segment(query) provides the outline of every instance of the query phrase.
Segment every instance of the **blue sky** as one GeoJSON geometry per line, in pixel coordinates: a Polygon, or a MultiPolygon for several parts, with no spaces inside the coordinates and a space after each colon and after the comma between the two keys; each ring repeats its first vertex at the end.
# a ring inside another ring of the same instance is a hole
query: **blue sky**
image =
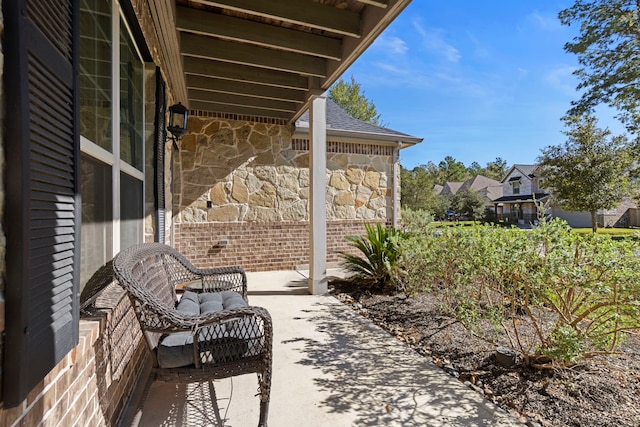
{"type": "MultiPolygon", "coordinates": [[[[564,143],[563,124],[560,119],[578,96],[575,88],[579,81],[571,74],[578,66],[577,57],[563,51],[563,45],[577,34],[577,28],[562,26],[557,18],[559,11],[574,4],[572,0],[495,0],[491,1],[459,0],[449,2],[430,0],[414,0],[343,76],[348,82],[352,75],[361,85],[366,97],[375,103],[384,125],[398,131],[425,138],[421,144],[401,151],[401,162],[404,167],[411,168],[432,161],[437,163],[449,155],[468,166],[475,160],[483,166],[497,157],[505,159],[509,166],[516,163],[534,164],[543,147],[564,143]]],[[[598,110],[599,127],[608,127],[615,135],[624,132],[609,109],[598,110]]]]}

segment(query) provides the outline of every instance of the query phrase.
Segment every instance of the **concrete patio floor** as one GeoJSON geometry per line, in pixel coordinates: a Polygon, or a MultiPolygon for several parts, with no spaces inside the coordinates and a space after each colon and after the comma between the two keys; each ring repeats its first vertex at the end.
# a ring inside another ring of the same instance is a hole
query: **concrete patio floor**
{"type": "MultiPolygon", "coordinates": [[[[249,303],[267,308],[272,315],[274,328],[274,358],[269,423],[270,427],[377,426],[517,426],[521,424],[378,327],[329,295],[308,296],[305,277],[295,271],[248,273],[249,303]]],[[[180,386],[159,382],[149,382],[126,411],[122,424],[144,427],[169,426],[184,426],[249,427],[257,425],[259,407],[256,375],[246,375],[215,382],[211,391],[208,383],[180,386]]],[[[328,275],[340,273],[336,270],[330,270],[328,275]]]]}

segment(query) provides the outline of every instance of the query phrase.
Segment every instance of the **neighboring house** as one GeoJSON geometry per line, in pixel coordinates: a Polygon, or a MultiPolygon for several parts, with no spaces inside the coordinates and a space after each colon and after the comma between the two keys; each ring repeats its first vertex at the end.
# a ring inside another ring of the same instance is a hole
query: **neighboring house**
{"type": "MultiPolygon", "coordinates": [[[[564,210],[560,205],[550,203],[550,193],[545,189],[537,174],[538,166],[534,165],[514,164],[502,180],[503,196],[494,200],[499,219],[523,226],[528,226],[538,219],[538,210],[539,203],[546,203],[546,216],[565,220],[571,227],[580,228],[591,228],[591,214],[584,211],[580,212],[564,210]]],[[[599,227],[632,226],[636,218],[635,214],[636,200],[626,199],[621,202],[617,208],[609,210],[601,210],[597,212],[597,219],[599,227]]]]}
{"type": "Polygon", "coordinates": [[[493,202],[496,199],[502,196],[503,190],[502,183],[487,177],[480,175],[476,175],[464,182],[446,182],[444,186],[435,186],[434,189],[435,193],[439,195],[453,195],[465,191],[473,191],[485,197],[487,208],[493,210],[495,206],[493,202]]]}
{"type": "Polygon", "coordinates": [[[331,111],[324,94],[411,1],[407,0],[318,2],[302,1],[275,2],[266,0],[211,2],[130,0],[106,1],[68,0],[3,0],[0,16],[0,121],[0,341],[1,425],[116,425],[145,368],[145,344],[128,300],[113,282],[110,260],[121,250],[146,240],[174,244],[202,267],[233,263],[255,269],[310,264],[309,290],[314,293],[326,292],[326,263],[348,234],[362,233],[364,221],[391,223],[396,207],[398,149],[420,139],[381,129],[371,132],[348,128],[334,136],[325,118],[331,111]],[[168,107],[180,103],[189,108],[188,132],[180,141],[167,136],[168,107]],[[98,282],[105,290],[81,319],[80,294],[98,282]],[[308,133],[294,125],[308,109],[312,118],[308,133]]]}
{"type": "Polygon", "coordinates": [[[540,181],[536,173],[537,165],[514,164],[509,170],[502,181],[502,189],[503,195],[493,201],[498,218],[510,222],[522,225],[527,225],[536,221],[538,216],[538,210],[537,203],[544,202],[548,199],[549,194],[540,188],[540,181]]]}
{"type": "Polygon", "coordinates": [[[492,202],[503,195],[503,190],[501,182],[481,175],[477,175],[464,182],[458,191],[472,191],[478,193],[486,198],[487,206],[493,208],[494,204],[492,202]]]}

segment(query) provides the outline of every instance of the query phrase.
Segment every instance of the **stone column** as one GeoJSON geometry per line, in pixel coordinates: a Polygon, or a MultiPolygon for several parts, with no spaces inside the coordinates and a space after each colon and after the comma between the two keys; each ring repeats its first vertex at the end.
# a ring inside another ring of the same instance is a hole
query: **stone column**
{"type": "Polygon", "coordinates": [[[328,291],[326,268],[327,249],[326,236],[326,113],[326,94],[312,96],[309,109],[310,115],[310,160],[309,164],[310,180],[310,198],[309,202],[310,218],[310,255],[308,289],[311,294],[324,294],[328,291]]]}

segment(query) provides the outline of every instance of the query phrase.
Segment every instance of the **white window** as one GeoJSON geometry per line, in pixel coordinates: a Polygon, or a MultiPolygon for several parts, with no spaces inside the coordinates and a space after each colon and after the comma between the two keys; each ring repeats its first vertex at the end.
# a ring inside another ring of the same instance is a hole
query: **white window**
{"type": "Polygon", "coordinates": [[[512,192],[514,195],[519,194],[520,194],[520,181],[513,181],[512,184],[512,192]]]}
{"type": "Polygon", "coordinates": [[[80,102],[82,225],[81,230],[81,289],[94,273],[122,249],[143,241],[144,193],[144,64],[116,1],[81,0],[80,33],[80,102]]]}

